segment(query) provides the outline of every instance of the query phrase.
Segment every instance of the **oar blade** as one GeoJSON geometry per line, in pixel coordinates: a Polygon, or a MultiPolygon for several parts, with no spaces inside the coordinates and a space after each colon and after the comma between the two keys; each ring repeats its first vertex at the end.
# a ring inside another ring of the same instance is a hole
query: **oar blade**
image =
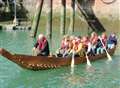
{"type": "Polygon", "coordinates": [[[87,64],[88,66],[92,66],[87,55],[86,53],[87,64]]]}
{"type": "Polygon", "coordinates": [[[103,43],[101,38],[99,37],[100,40],[102,44],[107,55],[108,61],[112,61],[112,58],[105,47],[103,46],[105,46],[104,43],[103,43]]]}
{"type": "Polygon", "coordinates": [[[108,61],[112,61],[112,56],[111,58],[110,54],[107,53],[108,61]]]}
{"type": "Polygon", "coordinates": [[[71,68],[74,68],[74,59],[72,59],[71,64],[71,68]]]}

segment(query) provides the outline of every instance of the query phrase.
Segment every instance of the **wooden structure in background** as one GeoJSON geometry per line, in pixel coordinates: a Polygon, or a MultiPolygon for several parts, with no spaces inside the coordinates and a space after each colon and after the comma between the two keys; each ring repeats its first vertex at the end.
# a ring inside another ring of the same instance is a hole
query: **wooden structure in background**
{"type": "Polygon", "coordinates": [[[47,25],[46,32],[48,38],[51,39],[52,37],[52,23],[53,19],[52,21],[53,11],[53,0],[49,0],[48,3],[48,14],[47,12],[48,16],[46,17],[48,17],[47,21],[47,25]]]}
{"type": "MultiPolygon", "coordinates": [[[[74,31],[75,25],[74,26],[75,22],[75,5],[76,3],[78,7],[84,17],[88,24],[91,29],[96,32],[104,32],[105,30],[105,29],[101,23],[100,22],[98,18],[96,17],[92,7],[94,5],[95,1],[96,0],[72,0],[72,12],[70,26],[69,30],[71,33],[71,35],[74,31]]],[[[50,38],[51,40],[52,36],[52,27],[53,29],[52,24],[53,8],[53,0],[48,0],[48,13],[46,33],[49,39],[50,38]]],[[[42,7],[43,5],[43,1],[45,0],[39,0],[38,7],[37,5],[37,10],[35,16],[32,27],[33,32],[34,30],[33,37],[36,37],[37,32],[40,18],[41,14],[42,7]]],[[[60,28],[61,34],[65,35],[63,34],[65,34],[66,22],[66,0],[62,0],[62,5],[63,9],[62,7],[61,24],[61,30],[60,28]]]]}
{"type": "Polygon", "coordinates": [[[44,0],[38,0],[36,7],[36,11],[33,21],[32,28],[33,32],[32,33],[32,37],[34,37],[35,39],[37,32],[38,28],[41,15],[41,13],[43,5],[44,0]]]}
{"type": "Polygon", "coordinates": [[[62,4],[61,13],[61,20],[60,29],[60,33],[63,35],[65,35],[66,22],[66,0],[62,0],[62,4]]]}

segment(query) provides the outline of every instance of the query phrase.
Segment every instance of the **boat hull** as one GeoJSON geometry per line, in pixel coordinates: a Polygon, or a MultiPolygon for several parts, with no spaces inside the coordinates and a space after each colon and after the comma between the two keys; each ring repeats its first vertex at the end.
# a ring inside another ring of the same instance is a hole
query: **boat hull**
{"type": "MultiPolygon", "coordinates": [[[[71,64],[71,62],[72,58],[70,57],[66,57],[66,58],[51,56],[52,57],[42,56],[37,56],[23,55],[17,54],[13,55],[9,52],[4,49],[0,49],[0,54],[2,55],[11,61],[15,63],[21,67],[24,68],[32,70],[41,70],[56,68],[64,66],[67,66],[71,64]]],[[[92,61],[98,60],[101,59],[105,59],[103,58],[107,57],[106,53],[102,53],[104,54],[101,54],[93,56],[88,56],[89,60],[92,61]]],[[[83,63],[87,62],[86,61],[86,57],[75,57],[75,65],[83,63]]],[[[114,54],[116,48],[112,48],[114,49],[108,50],[108,51],[111,56],[114,54]]]]}

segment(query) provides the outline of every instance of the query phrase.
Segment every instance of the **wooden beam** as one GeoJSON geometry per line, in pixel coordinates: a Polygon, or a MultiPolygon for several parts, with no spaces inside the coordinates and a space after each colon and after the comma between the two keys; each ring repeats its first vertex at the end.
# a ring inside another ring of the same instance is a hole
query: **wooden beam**
{"type": "Polygon", "coordinates": [[[52,21],[53,9],[52,11],[53,5],[53,0],[49,0],[48,3],[48,13],[47,26],[46,33],[47,31],[47,37],[51,39],[52,37],[52,21]]]}
{"type": "Polygon", "coordinates": [[[72,4],[71,2],[72,8],[72,12],[73,10],[72,15],[73,22],[72,27],[72,32],[74,32],[75,28],[75,0],[72,0],[72,4]]]}
{"type": "Polygon", "coordinates": [[[75,0],[72,0],[71,4],[72,10],[70,20],[70,22],[69,31],[71,35],[74,31],[75,27],[75,0]]]}
{"type": "Polygon", "coordinates": [[[40,16],[41,18],[41,13],[43,5],[44,0],[38,0],[38,2],[36,6],[36,11],[33,21],[32,28],[33,32],[32,33],[32,37],[34,37],[35,39],[36,36],[39,24],[40,16]]]}
{"type": "Polygon", "coordinates": [[[61,22],[60,31],[61,29],[60,33],[63,35],[65,35],[66,22],[66,0],[62,0],[61,2],[62,2],[61,15],[61,22]]]}

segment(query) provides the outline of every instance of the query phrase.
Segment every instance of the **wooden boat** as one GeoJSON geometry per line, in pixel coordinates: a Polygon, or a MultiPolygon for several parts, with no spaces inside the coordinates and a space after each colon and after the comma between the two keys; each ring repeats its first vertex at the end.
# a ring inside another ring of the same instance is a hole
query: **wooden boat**
{"type": "MultiPolygon", "coordinates": [[[[72,58],[71,57],[67,58],[57,57],[53,56],[49,57],[45,56],[34,56],[26,55],[14,54],[14,55],[9,52],[6,50],[1,48],[0,50],[0,54],[5,57],[9,60],[15,63],[23,68],[26,68],[32,70],[41,70],[46,69],[57,68],[63,66],[67,66],[71,64],[71,63],[72,58]]],[[[88,56],[90,61],[92,61],[105,58],[106,57],[106,53],[102,53],[104,54],[101,54],[93,56],[88,56]]],[[[85,63],[86,61],[86,57],[75,57],[75,62],[76,66],[78,64],[85,63]]],[[[115,54],[114,53],[116,48],[112,48],[114,49],[108,50],[108,53],[111,55],[115,54]]]]}

